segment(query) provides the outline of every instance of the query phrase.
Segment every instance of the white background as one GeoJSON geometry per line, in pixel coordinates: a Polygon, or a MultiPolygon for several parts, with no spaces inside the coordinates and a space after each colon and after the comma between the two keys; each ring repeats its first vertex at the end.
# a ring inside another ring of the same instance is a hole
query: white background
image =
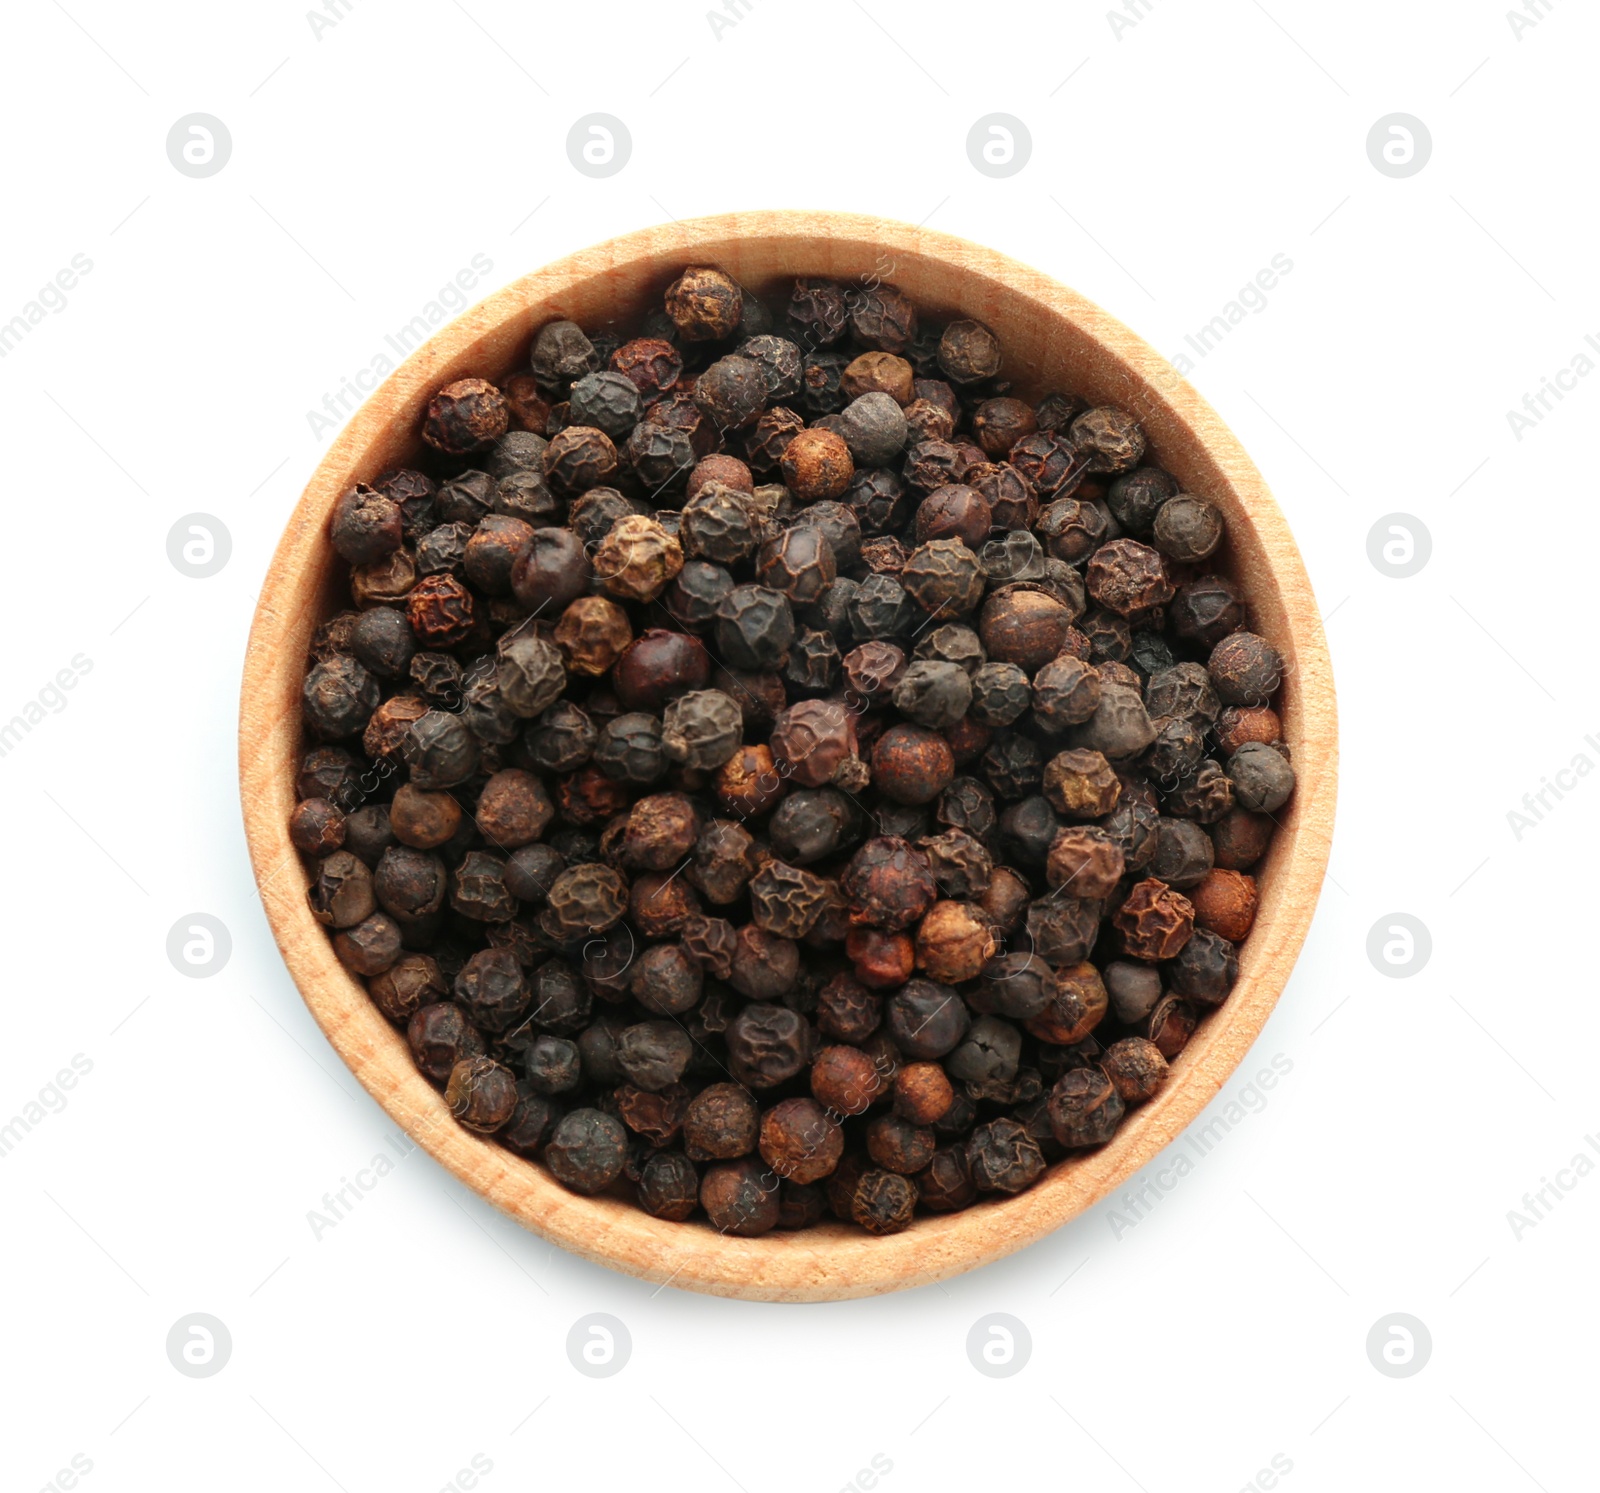
{"type": "Polygon", "coordinates": [[[4,1221],[0,1482],[41,1490],[77,1455],[96,1489],[441,1490],[479,1454],[482,1485],[841,1490],[879,1456],[882,1488],[1244,1489],[1278,1455],[1286,1489],[1592,1487],[1595,1179],[1583,1178],[1519,1238],[1507,1216],[1598,1132],[1593,890],[1599,783],[1587,777],[1518,839],[1506,815],[1596,739],[1594,378],[1518,439],[1506,415],[1600,331],[1593,239],[1595,13],[1567,0],[1518,33],[1499,2],[1156,1],[1119,34],[1100,7],[754,0],[718,33],[700,0],[534,7],[498,0],[357,1],[319,36],[298,4],[18,0],[6,8],[7,225],[0,253],[0,323],[80,253],[94,268],[0,363],[7,473],[0,721],[21,710],[79,653],[93,668],[0,763],[7,861],[0,1120],[19,1113],[79,1053],[93,1070],[0,1160],[4,1221]],[[765,205],[851,208],[955,231],[1036,264],[1104,305],[1170,356],[1280,252],[1294,269],[1193,374],[1265,472],[1297,535],[1327,619],[1341,704],[1343,767],[1330,879],[1296,975],[1231,1092],[1280,1053],[1293,1069],[1139,1224],[1118,1233],[1114,1199],[1003,1264],[924,1291],[835,1306],[778,1309],[657,1290],[552,1251],[414,1153],[319,1240],[306,1216],[393,1133],[320,1037],[281,965],[253,892],[235,793],[236,688],[254,596],[283,521],[325,446],[306,416],[477,253],[493,262],[483,293],[577,247],[666,218],[765,205]],[[626,120],[634,153],[620,174],[592,181],[568,164],[567,129],[594,110],[626,120]],[[600,1310],[628,1325],[632,1361],[607,1380],[577,1374],[563,1346],[572,1323],[600,1310]],[[200,110],[227,123],[233,155],[210,179],[180,175],[164,149],[173,121],[200,110]],[[198,910],[231,930],[232,958],[212,979],[185,979],[166,957],[168,929],[198,910]],[[994,1310],[1026,1324],[1033,1356],[1013,1378],[984,1378],[967,1360],[968,1328],[994,1310]],[[196,1311],[225,1322],[234,1347],[222,1373],[191,1380],[168,1364],[168,1328],[196,1311]],[[1425,121],[1434,149],[1421,173],[1394,180],[1368,160],[1369,127],[1396,110],[1425,121]],[[1386,979],[1367,958],[1368,930],[1397,910],[1427,925],[1433,956],[1411,979],[1386,979]],[[230,563],[202,581],[168,563],[168,529],[194,511],[216,516],[233,536],[230,563]],[[1367,1358],[1368,1329],[1398,1311],[1427,1324],[1433,1355],[1413,1378],[1384,1377],[1367,1358]],[[1434,549],[1419,575],[1393,580],[1368,560],[1368,530],[1394,511],[1422,520],[1434,549]],[[1032,159],[1001,181],[968,163],[967,129],[993,110],[1025,121],[1032,159]]]}

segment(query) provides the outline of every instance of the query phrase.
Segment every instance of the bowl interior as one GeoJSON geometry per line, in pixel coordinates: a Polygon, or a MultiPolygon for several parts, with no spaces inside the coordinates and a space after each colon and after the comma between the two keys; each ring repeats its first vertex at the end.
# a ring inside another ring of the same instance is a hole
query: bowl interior
{"type": "Polygon", "coordinates": [[[509,285],[425,342],[352,419],[311,481],[286,530],[265,585],[247,657],[241,726],[241,776],[246,822],[263,903],[291,971],[316,1018],[357,1077],[421,1145],[511,1216],[577,1253],[644,1277],[719,1294],[778,1300],[834,1299],[926,1283],[986,1262],[1038,1238],[1112,1190],[1171,1141],[1226,1081],[1263,1025],[1298,953],[1323,878],[1333,806],[1336,753],[1332,682],[1317,610],[1298,552],[1262,480],[1227,428],[1167,363],[1106,313],[1032,269],[960,239],[879,220],[832,214],[751,213],[650,229],[578,254],[509,285]],[[414,457],[425,402],[440,385],[468,375],[497,380],[524,364],[534,331],[559,316],[591,328],[634,326],[688,263],[717,264],[779,308],[795,275],[896,284],[935,318],[976,317],[999,334],[1015,391],[1030,399],[1057,388],[1134,411],[1145,425],[1152,459],[1225,513],[1228,544],[1220,565],[1244,586],[1255,627],[1282,651],[1287,665],[1279,705],[1299,784],[1257,875],[1261,905],[1230,1000],[1202,1021],[1159,1098],[1128,1116],[1109,1146],[1059,1164],[1030,1192],[951,1215],[919,1217],[906,1233],[876,1240],[836,1224],[746,1241],[720,1236],[705,1223],[662,1224],[619,1199],[574,1197],[534,1164],[456,1127],[438,1094],[415,1069],[405,1043],[341,966],[305,903],[306,875],[286,836],[300,741],[297,690],[312,630],[337,607],[345,575],[326,538],[327,519],[338,494],[414,457]]]}

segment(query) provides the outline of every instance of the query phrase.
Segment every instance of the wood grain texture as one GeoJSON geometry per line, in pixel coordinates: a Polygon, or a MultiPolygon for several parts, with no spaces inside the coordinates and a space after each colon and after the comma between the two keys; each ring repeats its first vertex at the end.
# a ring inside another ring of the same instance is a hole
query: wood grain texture
{"type": "Polygon", "coordinates": [[[384,383],[338,437],[292,514],[264,584],[249,643],[241,700],[240,771],[244,821],[263,904],[286,963],[316,1021],[358,1080],[419,1145],[512,1218],[577,1255],[652,1281],[725,1296],[785,1302],[843,1299],[927,1284],[993,1261],[1042,1237],[1117,1187],[1178,1135],[1236,1070],[1281,993],[1309,927],[1327,863],[1336,792],[1337,742],[1334,687],[1318,608],[1294,540],[1260,475],[1227,427],[1169,364],[1106,312],[1032,268],[955,237],[877,218],[820,212],[750,212],[653,227],[585,250],[516,281],[441,330],[384,383]],[[1155,460],[1221,509],[1228,520],[1227,569],[1245,586],[1257,628],[1283,652],[1288,667],[1279,703],[1299,785],[1258,875],[1262,902],[1232,997],[1196,1032],[1161,1097],[1131,1114],[1108,1147],[1057,1165],[1033,1191],[950,1216],[918,1218],[907,1232],[879,1240],[836,1224],[749,1240],[721,1237],[707,1225],[660,1223],[620,1200],[575,1197],[535,1165],[458,1127],[394,1030],[335,959],[329,938],[306,907],[307,876],[287,836],[300,743],[299,687],[311,631],[336,605],[337,566],[325,530],[337,496],[413,455],[423,408],[434,389],[458,377],[502,378],[524,356],[533,331],[558,316],[592,327],[627,325],[654,306],[683,265],[715,263],[761,294],[798,274],[891,281],[936,316],[971,315],[993,327],[1005,346],[1006,373],[1029,398],[1058,387],[1138,412],[1155,460]]]}

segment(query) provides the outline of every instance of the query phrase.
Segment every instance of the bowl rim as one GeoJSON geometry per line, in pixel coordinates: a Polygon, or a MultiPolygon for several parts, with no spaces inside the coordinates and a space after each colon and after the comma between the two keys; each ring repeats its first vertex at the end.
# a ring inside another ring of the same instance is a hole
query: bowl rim
{"type": "Polygon", "coordinates": [[[1101,308],[1036,269],[997,251],[936,230],[860,214],[792,210],[728,213],[638,230],[573,253],[511,282],[436,331],[377,387],[327,449],[290,516],[272,557],[253,619],[242,678],[239,744],[241,803],[261,903],[291,976],[321,1030],[360,1083],[416,1143],[510,1218],[583,1258],[656,1283],[725,1296],[771,1301],[835,1300],[930,1284],[1003,1257],[1043,1237],[1105,1197],[1164,1150],[1197,1117],[1242,1062],[1283,990],[1310,925],[1327,864],[1336,797],[1337,727],[1333,678],[1320,616],[1301,556],[1265,482],[1228,427],[1165,358],[1101,308]],[[339,963],[327,932],[308,912],[305,870],[287,835],[299,751],[298,689],[304,638],[331,598],[324,526],[333,502],[353,481],[373,476],[414,437],[417,413],[432,389],[525,339],[567,299],[598,282],[633,294],[660,281],[665,267],[737,257],[738,246],[794,250],[790,273],[831,275],[883,249],[961,284],[974,315],[995,294],[1020,299],[1090,358],[1100,397],[1137,405],[1141,419],[1194,444],[1185,486],[1224,504],[1231,536],[1267,590],[1248,593],[1253,613],[1267,603],[1288,668],[1283,715],[1299,783],[1263,866],[1261,906],[1232,996],[1203,1023],[1158,1099],[1130,1113],[1109,1145],[1056,1164],[1030,1191],[951,1214],[920,1216],[905,1233],[876,1239],[838,1224],[745,1240],[721,1235],[704,1223],[667,1224],[614,1197],[585,1198],[563,1190],[540,1166],[455,1125],[441,1096],[414,1066],[404,1039],[339,963]]]}

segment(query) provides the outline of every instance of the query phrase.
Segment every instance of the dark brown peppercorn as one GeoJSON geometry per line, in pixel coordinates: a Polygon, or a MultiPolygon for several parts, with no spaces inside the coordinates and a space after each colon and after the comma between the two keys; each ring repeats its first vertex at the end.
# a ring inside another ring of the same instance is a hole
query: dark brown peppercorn
{"type": "Polygon", "coordinates": [[[621,1177],[627,1153],[627,1133],[619,1120],[596,1109],[585,1108],[572,1111],[556,1123],[544,1152],[544,1162],[556,1180],[570,1190],[587,1195],[601,1192],[621,1177]]]}
{"type": "Polygon", "coordinates": [[[1072,1068],[1059,1079],[1051,1091],[1048,1106],[1050,1127],[1058,1144],[1073,1149],[1102,1145],[1110,1139],[1125,1112],[1124,1101],[1106,1073],[1097,1067],[1072,1068]]]}
{"type": "Polygon", "coordinates": [[[1236,807],[1209,828],[1215,848],[1215,866],[1229,870],[1249,870],[1261,859],[1269,845],[1275,825],[1270,816],[1236,807]]]}
{"type": "Polygon", "coordinates": [[[429,404],[422,432],[423,441],[435,449],[450,455],[464,454],[491,444],[507,431],[509,423],[509,414],[504,396],[491,384],[482,379],[470,378],[452,383],[435,394],[429,404]]]}
{"type": "Polygon", "coordinates": [[[994,377],[1000,369],[1002,355],[999,341],[987,327],[975,320],[961,319],[950,323],[943,332],[938,349],[939,369],[956,384],[968,384],[994,377]]]}
{"type": "Polygon", "coordinates": [[[985,651],[991,661],[1015,664],[1031,675],[1061,653],[1073,620],[1068,608],[1044,591],[1028,585],[1007,587],[991,595],[983,607],[978,631],[985,651]]]}
{"type": "Polygon", "coordinates": [[[882,1017],[882,999],[848,974],[833,975],[819,993],[816,1021],[822,1035],[836,1042],[849,1044],[863,1041],[877,1029],[882,1017]]]}
{"type": "Polygon", "coordinates": [[[683,272],[666,291],[665,305],[667,314],[681,336],[691,342],[720,340],[732,335],[739,328],[743,305],[743,294],[740,286],[723,271],[710,267],[691,267],[683,272]]]}
{"type": "Polygon", "coordinates": [[[1113,920],[1126,952],[1132,957],[1149,961],[1169,959],[1177,955],[1193,932],[1194,910],[1188,899],[1158,880],[1146,879],[1136,884],[1113,920]]]}
{"type": "Polygon", "coordinates": [[[399,925],[384,913],[374,913],[355,926],[343,929],[334,936],[335,953],[350,973],[365,976],[375,976],[388,969],[400,955],[402,934],[399,925]]]}
{"type": "Polygon", "coordinates": [[[1283,664],[1281,656],[1267,641],[1256,634],[1240,630],[1233,633],[1218,643],[1212,651],[1207,667],[1218,696],[1229,705],[1261,706],[1269,703],[1282,678],[1283,664]]]}
{"type": "Polygon", "coordinates": [[[701,1184],[700,1202],[712,1224],[719,1232],[740,1237],[759,1237],[778,1225],[780,1213],[779,1195],[780,1179],[764,1163],[748,1158],[714,1165],[707,1170],[701,1184]]]}
{"type": "Polygon", "coordinates": [[[290,838],[296,849],[309,856],[324,856],[338,850],[344,844],[346,816],[336,805],[324,798],[309,798],[301,801],[292,812],[290,822],[290,838]]]}
{"type": "Polygon", "coordinates": [[[871,762],[873,782],[880,792],[897,802],[907,804],[925,804],[937,799],[955,775],[954,758],[947,743],[931,729],[902,723],[887,730],[873,748],[871,762]]]}
{"type": "Polygon", "coordinates": [[[438,1085],[445,1085],[458,1061],[485,1055],[487,1045],[482,1033],[469,1020],[460,1007],[450,1003],[437,1002],[420,1007],[410,1018],[407,1028],[407,1039],[418,1067],[438,1085]]]}
{"type": "Polygon", "coordinates": [[[493,1133],[509,1121],[517,1103],[516,1081],[510,1070],[486,1057],[462,1059],[451,1071],[445,1094],[446,1102],[456,1120],[467,1128],[483,1134],[493,1133]]]}
{"type": "Polygon", "coordinates": [[[686,1153],[694,1161],[729,1160],[750,1154],[757,1146],[759,1123],[758,1107],[750,1092],[739,1084],[720,1082],[708,1086],[690,1100],[684,1118],[682,1130],[686,1153]]]}
{"type": "Polygon", "coordinates": [[[434,958],[420,953],[404,953],[389,968],[369,981],[369,992],[374,1002],[388,1019],[403,1024],[423,1005],[444,1000],[448,994],[447,985],[434,958]]]}
{"type": "Polygon", "coordinates": [[[1087,470],[1093,473],[1121,473],[1135,468],[1145,451],[1146,441],[1144,432],[1132,416],[1121,410],[1108,406],[1089,410],[1075,419],[1070,428],[1070,440],[1074,449],[1087,462],[1087,470]]]}
{"type": "Polygon", "coordinates": [[[1153,1098],[1165,1084],[1169,1071],[1166,1060],[1152,1042],[1136,1037],[1130,1037],[1112,1044],[1103,1055],[1100,1066],[1115,1088],[1118,1098],[1126,1105],[1141,1104],[1153,1098]]]}
{"type": "Polygon", "coordinates": [[[766,1112],[760,1125],[759,1147],[762,1158],[780,1178],[803,1184],[819,1181],[833,1171],[843,1153],[844,1137],[840,1127],[816,1101],[804,1098],[793,1098],[782,1101],[766,1112]]]}
{"type": "Polygon", "coordinates": [[[810,1088],[815,1099],[828,1110],[844,1116],[863,1114],[883,1093],[887,1086],[886,1077],[872,1057],[859,1047],[844,1045],[825,1047],[818,1054],[810,1071],[810,1088]]]}
{"type": "Polygon", "coordinates": [[[871,1235],[880,1236],[901,1232],[910,1225],[918,1195],[916,1187],[907,1177],[883,1170],[867,1170],[857,1181],[851,1193],[850,1217],[871,1235]]]}
{"type": "Polygon", "coordinates": [[[975,1127],[966,1145],[966,1156],[973,1184],[979,1192],[998,1192],[1013,1194],[1030,1188],[1044,1172],[1045,1161],[1037,1143],[1020,1123],[1008,1118],[1000,1118],[975,1127]]]}
{"type": "Polygon", "coordinates": [[[791,1078],[805,1066],[810,1057],[811,1033],[803,1017],[786,1007],[757,1002],[746,1006],[729,1025],[726,1035],[731,1071],[735,1079],[753,1089],[771,1088],[791,1078]]]}
{"type": "Polygon", "coordinates": [[[1130,539],[1120,539],[1101,546],[1089,560],[1085,576],[1088,593],[1096,602],[1123,617],[1142,612],[1171,600],[1175,592],[1161,553],[1130,539]]]}
{"type": "Polygon", "coordinates": [[[698,1204],[699,1180],[693,1164],[682,1153],[663,1151],[651,1155],[641,1167],[636,1197],[641,1210],[653,1217],[675,1222],[684,1221],[692,1215],[698,1204]]]}

